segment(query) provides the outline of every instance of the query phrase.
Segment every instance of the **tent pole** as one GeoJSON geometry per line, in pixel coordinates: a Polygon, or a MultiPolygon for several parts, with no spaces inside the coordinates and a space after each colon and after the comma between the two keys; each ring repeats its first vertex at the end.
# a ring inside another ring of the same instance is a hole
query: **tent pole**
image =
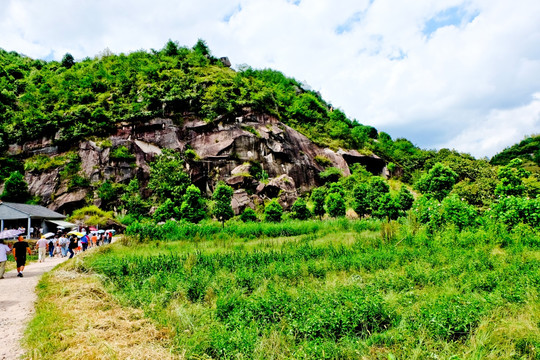
{"type": "Polygon", "coordinates": [[[31,217],[28,217],[27,233],[27,239],[30,239],[30,235],[31,221],[31,217]]]}

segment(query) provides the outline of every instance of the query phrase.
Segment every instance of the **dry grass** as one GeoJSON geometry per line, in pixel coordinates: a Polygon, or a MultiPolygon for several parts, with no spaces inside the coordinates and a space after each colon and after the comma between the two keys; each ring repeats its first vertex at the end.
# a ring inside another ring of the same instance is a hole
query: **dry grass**
{"type": "Polygon", "coordinates": [[[159,329],[149,320],[145,318],[141,310],[120,306],[104,289],[97,276],[79,273],[73,270],[73,262],[47,275],[40,284],[40,297],[35,318],[30,324],[26,334],[27,359],[183,359],[184,356],[171,354],[169,336],[167,329],[159,329]],[[45,319],[49,317],[53,317],[53,323],[48,323],[45,319]]]}

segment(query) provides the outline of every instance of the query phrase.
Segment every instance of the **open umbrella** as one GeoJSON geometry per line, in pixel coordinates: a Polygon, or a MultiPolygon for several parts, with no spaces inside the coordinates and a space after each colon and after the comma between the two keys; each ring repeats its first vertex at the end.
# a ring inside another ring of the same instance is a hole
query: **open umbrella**
{"type": "Polygon", "coordinates": [[[54,236],[55,234],[51,232],[49,232],[43,235],[45,238],[49,238],[54,236]]]}
{"type": "Polygon", "coordinates": [[[23,232],[17,229],[11,229],[9,230],[5,230],[0,232],[0,239],[6,239],[13,238],[23,233],[23,232]]]}
{"type": "Polygon", "coordinates": [[[96,232],[101,234],[105,232],[106,231],[101,229],[96,232]]]}
{"type": "Polygon", "coordinates": [[[70,231],[72,232],[68,232],[67,235],[74,235],[78,237],[82,237],[83,235],[83,233],[75,231],[70,231]]]}

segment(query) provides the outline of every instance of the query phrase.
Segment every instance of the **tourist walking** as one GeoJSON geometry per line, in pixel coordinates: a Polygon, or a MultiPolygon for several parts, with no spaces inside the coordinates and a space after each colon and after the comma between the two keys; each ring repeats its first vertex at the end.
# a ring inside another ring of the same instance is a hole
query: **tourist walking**
{"type": "Polygon", "coordinates": [[[7,254],[11,252],[11,249],[5,244],[3,239],[0,239],[0,279],[1,279],[5,278],[3,276],[5,272],[5,268],[7,261],[7,254]]]}
{"type": "Polygon", "coordinates": [[[60,237],[58,242],[60,247],[61,255],[62,257],[66,257],[68,253],[69,241],[70,240],[66,238],[64,234],[63,233],[60,237]]]}
{"type": "Polygon", "coordinates": [[[83,252],[87,250],[89,241],[89,238],[87,234],[84,234],[81,238],[80,240],[83,252]]]}
{"type": "Polygon", "coordinates": [[[78,240],[76,236],[74,235],[72,235],[69,240],[68,250],[70,254],[69,258],[71,259],[74,255],[74,250],[77,249],[78,245],[78,240]]]}
{"type": "Polygon", "coordinates": [[[51,257],[51,259],[54,255],[55,245],[57,239],[55,238],[57,237],[52,237],[54,238],[50,238],[48,242],[48,247],[49,257],[51,257]]]}
{"type": "Polygon", "coordinates": [[[31,255],[31,250],[29,244],[24,240],[23,236],[19,236],[17,241],[13,246],[13,254],[16,262],[18,277],[23,277],[23,271],[25,266],[26,260],[26,252],[31,255]]]}
{"type": "Polygon", "coordinates": [[[97,237],[97,233],[93,232],[91,237],[92,247],[96,247],[98,245],[97,243],[98,239],[97,237]]]}
{"type": "Polygon", "coordinates": [[[38,261],[40,262],[44,262],[45,260],[47,250],[48,246],[48,241],[44,236],[40,236],[42,237],[36,242],[36,250],[38,250],[38,261]]]}

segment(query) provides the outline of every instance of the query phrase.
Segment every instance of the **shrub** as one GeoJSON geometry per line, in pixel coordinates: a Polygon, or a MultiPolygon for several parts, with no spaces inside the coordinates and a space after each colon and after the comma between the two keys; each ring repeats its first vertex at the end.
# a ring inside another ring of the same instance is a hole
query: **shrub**
{"type": "Polygon", "coordinates": [[[319,172],[319,176],[323,182],[327,183],[331,183],[336,182],[342,177],[343,177],[343,171],[340,169],[333,167],[329,167],[324,171],[320,173],[319,172]]]}
{"type": "Polygon", "coordinates": [[[421,328],[426,328],[433,336],[438,337],[447,341],[451,340],[455,341],[470,335],[476,327],[487,308],[486,302],[481,299],[472,296],[452,295],[446,295],[438,298],[421,308],[418,321],[417,326],[421,328]]]}
{"type": "Polygon", "coordinates": [[[316,188],[312,190],[311,196],[310,198],[313,203],[313,212],[315,216],[317,216],[322,217],[325,213],[326,211],[324,205],[326,196],[326,192],[324,188],[316,188]]]}
{"type": "Polygon", "coordinates": [[[282,219],[283,213],[283,209],[282,207],[276,199],[272,199],[265,207],[264,213],[265,219],[265,221],[274,222],[280,222],[282,219]]]}
{"type": "Polygon", "coordinates": [[[65,156],[59,156],[51,157],[43,154],[39,154],[25,160],[24,166],[24,170],[32,172],[33,171],[42,172],[52,168],[57,168],[62,166],[66,163],[67,159],[65,156]]]}
{"type": "Polygon", "coordinates": [[[28,185],[25,181],[23,175],[19,171],[15,171],[7,178],[4,184],[4,190],[1,196],[2,201],[21,202],[25,202],[30,198],[30,194],[28,190],[28,185]]]}
{"type": "Polygon", "coordinates": [[[204,200],[202,198],[200,189],[194,185],[190,185],[186,190],[181,206],[180,211],[181,217],[186,220],[190,222],[197,223],[203,219],[206,216],[204,200]]]}
{"type": "Polygon", "coordinates": [[[166,221],[173,218],[178,218],[180,213],[178,207],[176,207],[174,203],[169,199],[168,199],[156,209],[152,216],[155,222],[156,221],[157,222],[166,221]]]}
{"type": "Polygon", "coordinates": [[[458,175],[450,168],[440,163],[437,163],[431,168],[429,172],[420,178],[415,185],[416,189],[417,189],[425,194],[434,198],[440,201],[449,194],[458,177],[458,175]]]}
{"type": "Polygon", "coordinates": [[[217,186],[213,194],[213,198],[215,201],[215,207],[213,212],[215,217],[224,224],[224,222],[234,216],[234,212],[231,205],[231,202],[233,194],[233,189],[229,186],[221,183],[217,185],[217,186]]]}
{"type": "Polygon", "coordinates": [[[540,227],[540,197],[533,199],[511,196],[502,198],[494,204],[488,214],[502,222],[510,228],[522,223],[528,224],[534,227],[540,227]]]}
{"type": "Polygon", "coordinates": [[[112,150],[109,156],[111,160],[120,161],[125,161],[129,162],[134,160],[135,156],[132,154],[130,152],[125,146],[118,146],[112,150]]]}
{"type": "Polygon", "coordinates": [[[353,190],[353,208],[356,213],[361,217],[362,217],[371,213],[371,209],[370,202],[368,197],[369,189],[368,185],[366,183],[362,183],[355,186],[353,190]]]}
{"type": "Polygon", "coordinates": [[[311,213],[307,207],[307,205],[304,199],[300,198],[298,198],[292,206],[291,209],[292,214],[292,218],[302,220],[306,220],[310,218],[311,217],[311,213]]]}
{"type": "Polygon", "coordinates": [[[412,206],[414,202],[414,197],[408,189],[404,186],[400,187],[400,191],[397,196],[396,201],[397,206],[398,206],[401,211],[408,211],[412,206]]]}
{"type": "Polygon", "coordinates": [[[246,207],[240,217],[243,222],[253,222],[258,221],[258,218],[254,210],[248,207],[246,207]]]}
{"type": "Polygon", "coordinates": [[[197,161],[200,159],[197,153],[192,149],[188,149],[184,152],[184,157],[185,155],[186,159],[193,161],[197,161]]]}
{"type": "Polygon", "coordinates": [[[329,193],[326,198],[325,203],[328,214],[333,217],[341,217],[345,216],[346,212],[346,207],[344,198],[338,193],[329,193]]]}
{"type": "Polygon", "coordinates": [[[316,155],[314,158],[315,162],[321,166],[323,167],[327,167],[331,165],[332,165],[332,161],[325,156],[321,155],[316,155]]]}

